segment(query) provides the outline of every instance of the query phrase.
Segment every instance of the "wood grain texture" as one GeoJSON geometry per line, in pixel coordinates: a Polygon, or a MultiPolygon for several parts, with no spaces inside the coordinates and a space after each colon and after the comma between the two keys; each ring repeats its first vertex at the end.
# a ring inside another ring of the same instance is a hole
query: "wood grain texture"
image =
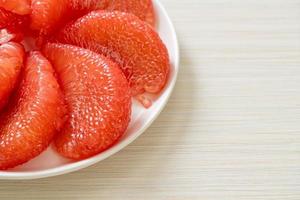
{"type": "Polygon", "coordinates": [[[35,181],[0,181],[0,200],[31,199],[48,200],[53,199],[76,200],[97,200],[101,199],[122,200],[238,200],[300,200],[300,0],[161,0],[174,21],[179,36],[181,47],[181,71],[175,91],[167,107],[158,119],[148,131],[131,145],[116,155],[92,167],[68,175],[35,181]]]}

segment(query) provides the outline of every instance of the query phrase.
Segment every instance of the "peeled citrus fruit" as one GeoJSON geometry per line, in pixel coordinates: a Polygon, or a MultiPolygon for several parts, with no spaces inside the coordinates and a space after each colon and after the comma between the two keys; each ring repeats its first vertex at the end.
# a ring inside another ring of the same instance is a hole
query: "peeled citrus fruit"
{"type": "Polygon", "coordinates": [[[11,12],[4,9],[0,7],[0,29],[6,29],[12,32],[16,33],[20,33],[24,32],[24,30],[28,22],[28,16],[22,16],[11,12]]]}
{"type": "MultiPolygon", "coordinates": [[[[146,92],[151,93],[159,93],[165,86],[168,76],[170,66],[168,52],[165,46],[159,36],[150,26],[133,15],[119,12],[94,11],[80,18],[73,23],[65,27],[58,35],[57,39],[59,42],[71,44],[90,49],[100,54],[107,56],[115,62],[118,63],[129,82],[134,96],[141,95],[146,92]]],[[[143,103],[147,107],[149,101],[145,100],[143,103]]]]}
{"type": "Polygon", "coordinates": [[[105,10],[110,11],[119,11],[133,14],[143,21],[147,22],[153,26],[155,26],[155,14],[152,2],[152,0],[108,0],[108,4],[105,10]]]}
{"type": "Polygon", "coordinates": [[[74,15],[78,14],[79,13],[82,15],[95,10],[119,11],[133,14],[135,15],[142,20],[145,21],[154,26],[155,24],[155,13],[153,7],[152,0],[69,0],[70,9],[73,10],[74,15]]]}
{"type": "Polygon", "coordinates": [[[62,131],[55,140],[55,145],[59,153],[66,157],[74,159],[81,159],[89,157],[99,153],[112,146],[123,135],[126,130],[130,120],[131,110],[131,99],[130,90],[126,79],[118,66],[106,58],[91,51],[73,46],[54,43],[49,43],[44,48],[44,54],[52,63],[58,75],[59,81],[65,96],[69,114],[69,118],[62,131]]]}
{"type": "Polygon", "coordinates": [[[27,162],[37,156],[53,142],[55,149],[64,157],[77,160],[88,158],[104,151],[116,144],[125,133],[130,122],[133,96],[146,108],[152,105],[152,97],[164,90],[169,75],[170,65],[168,50],[153,27],[156,25],[155,13],[152,0],[0,0],[0,171],[12,168],[27,162]],[[31,51],[38,48],[42,51],[31,51]]]}
{"type": "Polygon", "coordinates": [[[59,28],[59,23],[63,23],[64,19],[67,9],[67,5],[68,0],[31,0],[31,6],[32,10],[31,15],[31,28],[34,30],[39,31],[41,35],[46,35],[50,33],[55,29],[59,28]]]}
{"type": "Polygon", "coordinates": [[[60,128],[63,122],[65,109],[62,95],[58,84],[54,76],[54,72],[50,63],[38,52],[31,52],[28,57],[26,64],[22,73],[22,79],[19,87],[6,110],[0,115],[0,169],[4,169],[11,168],[26,162],[38,155],[47,148],[54,136],[60,128]]]}
{"type": "Polygon", "coordinates": [[[31,10],[30,7],[30,0],[0,0],[0,7],[1,7],[7,10],[17,14],[24,15],[29,14],[31,10]]]}
{"type": "Polygon", "coordinates": [[[7,102],[9,97],[16,85],[21,69],[23,65],[24,55],[24,48],[20,45],[16,43],[11,42],[0,45],[0,111],[7,102]]]}
{"type": "MultiPolygon", "coordinates": [[[[69,10],[67,11],[70,18],[75,19],[84,15],[91,11],[101,9],[101,10],[105,9],[108,5],[108,2],[111,0],[68,0],[68,8],[69,10]]],[[[125,0],[123,1],[128,1],[126,0],[125,0]]]]}
{"type": "Polygon", "coordinates": [[[64,25],[68,22],[84,15],[91,11],[96,10],[105,10],[112,11],[117,10],[134,14],[142,20],[146,21],[153,25],[155,24],[155,15],[152,3],[152,0],[31,0],[31,6],[32,10],[31,17],[31,27],[33,30],[40,31],[44,35],[48,35],[52,33],[64,25]]]}

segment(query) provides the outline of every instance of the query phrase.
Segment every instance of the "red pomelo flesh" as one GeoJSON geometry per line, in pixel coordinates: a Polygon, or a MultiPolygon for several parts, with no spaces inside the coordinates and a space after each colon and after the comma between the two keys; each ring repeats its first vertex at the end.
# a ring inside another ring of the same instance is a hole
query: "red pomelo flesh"
{"type": "MultiPolygon", "coordinates": [[[[56,40],[62,43],[66,43],[75,45],[95,51],[108,57],[118,64],[127,78],[132,89],[132,94],[135,96],[144,94],[145,92],[150,93],[159,93],[164,87],[167,81],[170,67],[168,52],[166,47],[163,43],[159,36],[150,26],[133,15],[119,12],[94,11],[77,20],[73,23],[65,27],[58,35],[56,40]]],[[[146,99],[146,101],[142,103],[147,107],[149,100],[146,99]]]]}
{"type": "Polygon", "coordinates": [[[0,45],[0,109],[1,111],[5,104],[6,106],[8,99],[16,85],[23,63],[25,53],[24,52],[24,48],[20,45],[16,43],[11,42],[0,45]]]}
{"type": "Polygon", "coordinates": [[[68,158],[75,159],[83,159],[97,154],[107,149],[116,143],[120,137],[124,134],[129,124],[131,113],[131,98],[129,86],[125,77],[117,65],[106,58],[91,51],[74,46],[55,43],[49,43],[44,48],[44,54],[52,63],[58,75],[59,81],[64,93],[69,113],[69,118],[62,131],[55,140],[55,145],[59,153],[68,158]]]}
{"type": "Polygon", "coordinates": [[[74,20],[92,11],[97,10],[119,11],[131,13],[135,15],[141,19],[148,22],[154,26],[155,22],[155,15],[152,3],[152,0],[32,0],[31,3],[32,12],[31,15],[31,29],[38,31],[43,35],[47,35],[47,37],[64,25],[70,21],[74,20]]]}
{"type": "Polygon", "coordinates": [[[26,27],[28,24],[29,19],[28,16],[23,16],[13,13],[2,8],[0,8],[0,29],[7,29],[10,33],[14,33],[19,35],[25,32],[26,27]]]}
{"type": "Polygon", "coordinates": [[[41,35],[46,35],[50,33],[59,28],[59,24],[64,23],[65,15],[67,11],[68,0],[31,0],[31,8],[32,10],[30,18],[31,18],[31,28],[36,31],[39,31],[41,35]]]}
{"type": "Polygon", "coordinates": [[[110,11],[119,11],[133,14],[143,21],[147,22],[148,23],[154,27],[155,25],[155,14],[153,6],[152,0],[108,0],[108,4],[105,10],[110,11]]]}
{"type": "MultiPolygon", "coordinates": [[[[118,11],[134,14],[135,15],[142,20],[145,21],[154,26],[155,24],[155,14],[153,6],[152,0],[69,0],[70,9],[71,9],[74,14],[75,15],[79,13],[82,15],[86,14],[91,11],[97,10],[118,11]]],[[[76,15],[79,16],[81,15],[76,15]]]]}
{"type": "Polygon", "coordinates": [[[7,10],[20,15],[25,15],[30,13],[31,12],[30,5],[30,0],[0,0],[0,7],[1,7],[7,10]]]}
{"type": "Polygon", "coordinates": [[[73,19],[75,19],[84,15],[91,11],[100,9],[100,10],[104,9],[108,6],[108,2],[111,0],[68,0],[68,15],[73,19]]]}
{"type": "Polygon", "coordinates": [[[19,87],[6,110],[0,115],[0,170],[11,168],[24,163],[35,157],[47,148],[56,133],[57,133],[64,121],[65,108],[61,91],[57,82],[54,76],[54,72],[50,63],[38,52],[31,52],[28,57],[22,75],[22,79],[19,87]]]}

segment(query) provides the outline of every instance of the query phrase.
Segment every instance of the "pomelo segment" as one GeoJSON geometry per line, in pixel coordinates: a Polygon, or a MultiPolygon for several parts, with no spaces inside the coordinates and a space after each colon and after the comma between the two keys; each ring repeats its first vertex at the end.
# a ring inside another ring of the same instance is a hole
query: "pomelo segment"
{"type": "Polygon", "coordinates": [[[0,0],[0,7],[1,7],[7,10],[20,15],[25,15],[30,13],[31,12],[30,5],[30,0],[0,0]]]}
{"type": "Polygon", "coordinates": [[[108,4],[105,10],[110,11],[119,11],[133,14],[143,21],[144,21],[148,23],[154,27],[156,22],[155,21],[155,14],[153,6],[152,0],[108,0],[108,4]]]}
{"type": "Polygon", "coordinates": [[[0,35],[1,39],[0,44],[2,43],[2,44],[9,41],[21,41],[23,38],[24,34],[26,31],[26,26],[28,25],[29,21],[29,20],[28,16],[23,16],[13,13],[2,8],[0,8],[0,35]]]}
{"type": "Polygon", "coordinates": [[[0,117],[0,170],[11,168],[24,163],[35,157],[47,148],[51,141],[62,125],[64,121],[65,108],[60,88],[54,76],[54,72],[50,63],[38,52],[31,52],[28,57],[22,74],[22,78],[20,86],[10,103],[7,109],[0,117]]]}
{"type": "MultiPolygon", "coordinates": [[[[62,43],[66,43],[75,45],[95,51],[108,57],[118,64],[127,78],[132,89],[132,93],[134,96],[141,95],[146,92],[149,93],[159,93],[164,87],[167,81],[170,67],[168,52],[166,47],[163,43],[159,36],[150,26],[133,15],[126,13],[118,12],[94,11],[80,18],[73,23],[65,27],[58,35],[56,40],[62,43]]],[[[149,100],[143,97],[137,99],[145,99],[145,102],[142,101],[143,104],[149,105],[149,100]]]]}
{"type": "Polygon", "coordinates": [[[126,130],[130,121],[131,111],[131,96],[129,87],[126,79],[122,72],[117,65],[106,58],[91,51],[73,46],[54,43],[49,43],[44,48],[44,54],[52,63],[58,75],[59,81],[64,93],[69,113],[69,118],[62,131],[55,139],[55,145],[59,153],[68,158],[75,159],[83,159],[97,154],[107,149],[116,143],[126,130]]]}
{"type": "MultiPolygon", "coordinates": [[[[0,109],[1,111],[5,104],[6,106],[7,101],[16,85],[23,63],[25,53],[24,52],[24,48],[20,45],[16,43],[11,42],[0,45],[0,109]]],[[[1,42],[1,37],[0,40],[1,42]]]]}
{"type": "Polygon", "coordinates": [[[155,15],[153,7],[151,0],[31,0],[31,6],[32,10],[31,17],[31,29],[38,31],[43,35],[47,35],[47,37],[64,25],[70,21],[74,20],[92,11],[97,10],[104,10],[113,11],[117,10],[134,14],[142,20],[146,21],[153,25],[155,24],[155,15]]]}
{"type": "Polygon", "coordinates": [[[105,9],[110,1],[111,0],[68,0],[68,12],[72,19],[76,19],[94,10],[101,10],[105,9]]]}
{"type": "Polygon", "coordinates": [[[23,16],[13,13],[2,8],[0,8],[0,29],[6,29],[14,33],[21,33],[25,31],[26,26],[28,23],[28,16],[23,16]]]}
{"type": "Polygon", "coordinates": [[[54,31],[54,30],[59,28],[59,24],[64,22],[66,11],[67,13],[68,0],[31,0],[31,6],[32,10],[31,15],[31,28],[34,30],[38,31],[42,35],[46,35],[54,31]]]}
{"type": "Polygon", "coordinates": [[[70,9],[73,13],[79,17],[92,11],[97,10],[118,11],[134,14],[135,15],[142,20],[145,21],[154,26],[155,24],[155,14],[153,6],[152,0],[69,0],[70,9]]]}

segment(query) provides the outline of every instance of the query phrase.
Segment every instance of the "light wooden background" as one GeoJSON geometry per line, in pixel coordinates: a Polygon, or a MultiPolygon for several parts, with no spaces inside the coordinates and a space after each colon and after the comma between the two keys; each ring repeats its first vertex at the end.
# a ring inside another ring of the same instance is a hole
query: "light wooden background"
{"type": "Polygon", "coordinates": [[[31,199],[48,200],[52,199],[75,200],[97,200],[101,199],[120,200],[274,200],[300,200],[300,0],[162,0],[176,26],[180,40],[182,54],[181,70],[177,86],[168,106],[159,118],[147,132],[127,148],[116,155],[90,168],[74,173],[49,179],[30,181],[0,181],[0,199],[6,200],[31,199]]]}

